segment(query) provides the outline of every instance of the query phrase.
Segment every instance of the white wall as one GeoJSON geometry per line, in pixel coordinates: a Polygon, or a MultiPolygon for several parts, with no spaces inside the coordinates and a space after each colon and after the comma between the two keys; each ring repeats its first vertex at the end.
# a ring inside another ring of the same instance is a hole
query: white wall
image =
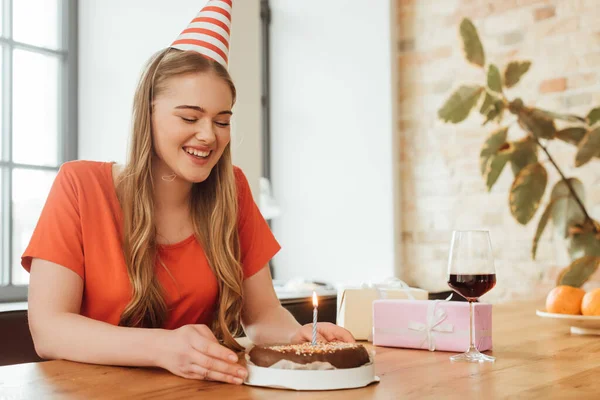
{"type": "Polygon", "coordinates": [[[283,247],[274,264],[277,278],[286,279],[296,276],[337,282],[381,279],[395,274],[394,245],[394,192],[392,146],[393,129],[390,0],[367,1],[361,0],[273,0],[272,51],[272,168],[274,193],[282,209],[282,216],[274,220],[274,230],[283,247]]]}
{"type": "MultiPolygon", "coordinates": [[[[79,159],[125,162],[129,141],[132,100],[136,85],[145,64],[152,54],[169,45],[196,15],[207,0],[179,0],[175,1],[153,0],[81,0],[79,7],[79,159]]],[[[258,181],[261,169],[260,72],[260,25],[259,0],[235,1],[233,13],[230,71],[237,86],[238,100],[234,112],[232,148],[235,162],[246,172],[254,193],[258,194],[258,181]]]]}

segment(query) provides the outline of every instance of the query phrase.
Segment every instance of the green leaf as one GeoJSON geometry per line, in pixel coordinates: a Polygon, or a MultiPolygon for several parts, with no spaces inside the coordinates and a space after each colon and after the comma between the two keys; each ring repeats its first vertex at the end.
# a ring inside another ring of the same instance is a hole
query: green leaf
{"type": "Polygon", "coordinates": [[[571,264],[561,276],[559,283],[561,285],[567,285],[575,287],[580,287],[593,275],[600,265],[600,257],[585,256],[574,261],[571,264]]]}
{"type": "MultiPolygon", "coordinates": [[[[567,184],[564,180],[560,180],[553,188],[551,194],[550,199],[555,202],[552,211],[552,219],[554,227],[562,237],[567,238],[569,233],[568,231],[569,227],[575,224],[582,224],[585,220],[585,216],[579,205],[571,193],[567,184]]],[[[582,182],[575,178],[566,179],[573,188],[579,199],[585,204],[585,191],[582,182]]]]}
{"type": "Polygon", "coordinates": [[[531,65],[531,61],[513,61],[508,64],[505,70],[504,75],[504,83],[505,87],[510,88],[517,84],[520,80],[523,75],[528,71],[531,65]]]}
{"type": "Polygon", "coordinates": [[[498,152],[506,143],[508,128],[506,127],[497,130],[491,133],[486,140],[483,145],[480,154],[480,169],[482,176],[486,177],[485,173],[489,160],[498,153],[498,152]]]}
{"type": "Polygon", "coordinates": [[[495,99],[495,98],[488,93],[486,92],[484,100],[480,109],[480,114],[485,115],[483,116],[487,115],[489,109],[494,105],[495,99]]]}
{"type": "Polygon", "coordinates": [[[552,209],[554,205],[554,201],[550,201],[540,219],[538,225],[533,241],[532,252],[532,259],[535,260],[537,251],[538,243],[548,222],[552,212],[552,209]]]}
{"type": "Polygon", "coordinates": [[[595,236],[594,232],[584,232],[586,233],[576,234],[569,237],[567,242],[567,246],[571,259],[574,260],[586,256],[591,256],[600,257],[600,239],[595,236]]]}
{"type": "Polygon", "coordinates": [[[485,57],[484,50],[482,45],[476,28],[470,19],[464,18],[460,25],[460,33],[463,43],[463,48],[467,61],[480,67],[485,66],[485,57]]]}
{"type": "Polygon", "coordinates": [[[587,131],[584,127],[570,127],[561,130],[557,132],[555,137],[567,143],[577,146],[581,140],[585,135],[587,131]]]}
{"type": "Polygon", "coordinates": [[[490,191],[500,175],[510,157],[509,153],[501,150],[500,152],[490,158],[487,165],[486,169],[484,173],[484,177],[486,180],[486,185],[489,191],[490,191]]]}
{"type": "Polygon", "coordinates": [[[504,104],[501,100],[497,100],[493,105],[488,111],[486,115],[486,119],[483,124],[484,126],[489,122],[495,119],[499,122],[502,120],[502,116],[505,108],[504,104]]]}
{"type": "Polygon", "coordinates": [[[586,119],[582,117],[572,114],[557,113],[552,111],[537,109],[539,112],[545,115],[549,118],[551,119],[555,119],[572,122],[586,123],[586,119]]]}
{"type": "Polygon", "coordinates": [[[553,119],[550,118],[541,111],[537,109],[523,107],[518,114],[518,121],[520,126],[535,137],[539,138],[550,139],[554,138],[556,131],[553,119]]]}
{"type": "Polygon", "coordinates": [[[497,66],[491,63],[488,68],[487,79],[487,83],[489,88],[494,91],[500,93],[502,92],[502,78],[499,70],[497,66]]]}
{"type": "Polygon", "coordinates": [[[522,169],[531,164],[537,163],[538,159],[537,155],[538,151],[536,142],[530,137],[525,138],[511,143],[512,147],[511,158],[511,166],[514,176],[516,177],[522,169]]]}
{"type": "Polygon", "coordinates": [[[527,224],[533,217],[539,207],[540,201],[544,193],[547,183],[548,177],[546,169],[539,163],[529,165],[521,170],[515,179],[511,188],[509,198],[510,209],[513,216],[517,221],[523,225],[527,224]]]}
{"type": "Polygon", "coordinates": [[[579,167],[587,163],[592,157],[596,156],[600,156],[600,125],[594,129],[590,131],[583,137],[578,146],[578,149],[575,160],[575,166],[579,167]]]}
{"type": "Polygon", "coordinates": [[[492,132],[488,137],[484,144],[480,153],[480,170],[482,175],[486,181],[488,191],[491,190],[501,173],[510,156],[509,150],[511,146],[506,141],[508,129],[507,127],[492,132]]]}
{"type": "Polygon", "coordinates": [[[600,106],[596,108],[592,109],[588,114],[586,118],[589,126],[592,126],[599,121],[600,121],[600,106]]]}
{"type": "Polygon", "coordinates": [[[463,85],[455,91],[438,112],[438,117],[445,122],[458,123],[464,121],[468,116],[480,97],[480,96],[484,89],[480,86],[467,86],[463,85]]]}

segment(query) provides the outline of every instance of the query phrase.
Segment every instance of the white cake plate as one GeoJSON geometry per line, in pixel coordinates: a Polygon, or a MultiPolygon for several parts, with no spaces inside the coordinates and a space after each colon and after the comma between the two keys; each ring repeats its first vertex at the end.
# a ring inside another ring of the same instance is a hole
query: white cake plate
{"type": "Polygon", "coordinates": [[[356,368],[346,369],[320,370],[296,370],[258,367],[254,365],[247,365],[248,376],[244,384],[254,386],[303,391],[314,390],[331,390],[348,389],[364,387],[372,383],[379,382],[380,378],[375,376],[374,363],[356,368]]]}

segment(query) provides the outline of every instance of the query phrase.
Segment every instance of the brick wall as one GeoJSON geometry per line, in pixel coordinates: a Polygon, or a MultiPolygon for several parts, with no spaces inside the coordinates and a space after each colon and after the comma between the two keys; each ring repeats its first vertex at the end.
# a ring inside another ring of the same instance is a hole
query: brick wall
{"type": "MultiPolygon", "coordinates": [[[[486,298],[493,301],[539,296],[553,285],[558,269],[569,263],[563,243],[553,237],[552,229],[547,229],[539,245],[537,261],[531,261],[531,243],[541,212],[525,227],[513,220],[508,207],[508,191],[514,177],[509,167],[505,169],[492,191],[488,193],[479,171],[478,159],[481,145],[493,126],[481,127],[480,114],[474,113],[461,125],[446,125],[437,120],[437,110],[458,84],[464,82],[484,83],[485,72],[467,64],[462,55],[458,26],[463,17],[471,17],[478,30],[486,52],[486,59],[502,68],[511,59],[531,60],[533,65],[520,84],[507,92],[509,98],[522,97],[526,103],[553,110],[585,114],[594,105],[600,105],[600,0],[397,0],[398,128],[401,226],[399,238],[402,251],[401,267],[407,281],[431,290],[446,290],[446,264],[452,229],[486,228],[490,230],[496,257],[498,285],[486,298]]],[[[574,147],[560,143],[551,143],[550,150],[566,173],[582,180],[586,188],[588,209],[596,219],[600,218],[600,161],[593,161],[581,168],[574,169],[574,147]]],[[[549,180],[546,198],[557,179],[556,172],[548,164],[549,180]]],[[[520,136],[517,125],[512,125],[510,135],[520,136]]],[[[593,280],[592,286],[600,285],[600,280],[593,280]]]]}

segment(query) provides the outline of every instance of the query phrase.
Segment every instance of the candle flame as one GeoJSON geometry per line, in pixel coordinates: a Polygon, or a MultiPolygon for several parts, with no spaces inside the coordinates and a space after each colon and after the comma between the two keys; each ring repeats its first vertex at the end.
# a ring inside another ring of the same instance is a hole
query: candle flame
{"type": "Polygon", "coordinates": [[[315,291],[313,291],[313,296],[312,298],[313,306],[316,307],[318,306],[318,301],[317,296],[315,291]]]}

